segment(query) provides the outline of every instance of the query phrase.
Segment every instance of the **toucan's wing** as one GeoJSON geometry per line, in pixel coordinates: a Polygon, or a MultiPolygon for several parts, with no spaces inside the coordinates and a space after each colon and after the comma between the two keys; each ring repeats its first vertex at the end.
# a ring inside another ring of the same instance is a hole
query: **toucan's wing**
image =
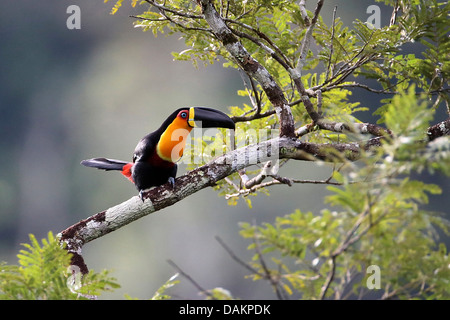
{"type": "Polygon", "coordinates": [[[133,157],[133,162],[139,161],[141,159],[145,160],[150,158],[153,154],[155,150],[157,144],[161,135],[161,134],[155,131],[155,132],[149,134],[142,138],[137,145],[134,152],[133,157]]]}

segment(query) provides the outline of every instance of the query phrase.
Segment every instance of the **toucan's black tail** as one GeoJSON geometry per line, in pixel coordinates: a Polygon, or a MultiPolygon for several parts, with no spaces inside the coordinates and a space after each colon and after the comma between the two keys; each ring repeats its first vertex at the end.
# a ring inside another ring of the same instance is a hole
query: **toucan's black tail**
{"type": "Polygon", "coordinates": [[[81,161],[81,164],[85,166],[90,167],[106,170],[117,170],[121,171],[125,168],[123,167],[129,163],[127,162],[118,160],[103,158],[92,158],[94,159],[90,159],[81,161]]]}

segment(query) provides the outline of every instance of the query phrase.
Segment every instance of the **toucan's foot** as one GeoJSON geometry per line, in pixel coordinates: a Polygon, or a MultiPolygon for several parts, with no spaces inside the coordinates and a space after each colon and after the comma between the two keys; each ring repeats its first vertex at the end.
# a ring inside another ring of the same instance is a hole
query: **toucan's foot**
{"type": "Polygon", "coordinates": [[[144,201],[144,192],[145,191],[141,190],[139,192],[139,198],[140,198],[143,203],[144,201]]]}
{"type": "Polygon", "coordinates": [[[174,177],[169,177],[168,180],[169,184],[171,185],[172,189],[175,187],[175,181],[174,177]]]}

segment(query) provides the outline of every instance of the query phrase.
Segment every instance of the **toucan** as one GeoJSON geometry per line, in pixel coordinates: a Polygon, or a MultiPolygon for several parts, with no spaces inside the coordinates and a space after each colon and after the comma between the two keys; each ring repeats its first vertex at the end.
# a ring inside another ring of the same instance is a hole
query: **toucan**
{"type": "Polygon", "coordinates": [[[210,128],[214,127],[235,129],[235,124],[231,118],[224,113],[214,109],[203,107],[178,108],[164,121],[160,128],[142,138],[137,145],[133,155],[132,162],[103,158],[95,158],[81,161],[82,165],[99,169],[108,170],[117,170],[134,183],[139,192],[139,195],[143,202],[143,191],[152,187],[162,185],[168,182],[174,187],[177,170],[177,162],[182,157],[187,138],[193,127],[199,126],[205,128],[210,128]]]}

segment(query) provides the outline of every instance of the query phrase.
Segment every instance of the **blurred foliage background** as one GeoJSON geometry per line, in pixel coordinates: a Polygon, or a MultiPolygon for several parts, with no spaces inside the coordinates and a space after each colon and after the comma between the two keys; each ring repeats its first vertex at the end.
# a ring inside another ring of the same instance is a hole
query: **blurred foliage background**
{"type": "MultiPolygon", "coordinates": [[[[227,111],[227,107],[248,102],[235,92],[242,87],[242,79],[236,70],[222,68],[221,62],[207,67],[194,68],[190,62],[174,62],[170,52],[183,50],[184,44],[175,37],[154,36],[133,27],[133,10],[127,2],[114,16],[110,15],[112,3],[88,0],[58,1],[4,0],[0,4],[0,260],[13,264],[17,262],[16,254],[22,242],[27,242],[29,232],[42,239],[50,230],[56,233],[78,221],[121,202],[136,194],[135,188],[118,174],[95,171],[78,165],[82,159],[100,156],[130,160],[135,146],[141,137],[158,127],[169,113],[182,106],[208,106],[227,111]],[[66,28],[67,7],[74,4],[81,8],[81,30],[70,30],[66,28]]],[[[223,287],[231,291],[233,296],[251,299],[265,299],[276,298],[269,284],[242,279],[249,272],[233,260],[214,238],[218,235],[243,261],[251,259],[252,253],[244,250],[250,243],[239,235],[238,222],[260,223],[265,221],[271,223],[279,216],[294,212],[298,208],[304,212],[322,210],[326,187],[318,185],[296,185],[292,187],[273,187],[270,197],[260,196],[253,201],[251,210],[240,200],[236,206],[230,206],[211,189],[204,190],[172,206],[86,245],[83,253],[88,266],[93,270],[111,269],[121,288],[101,298],[121,299],[125,294],[144,299],[150,296],[177,271],[166,260],[171,260],[205,288],[223,287]]],[[[322,14],[325,21],[331,21],[333,6],[338,5],[338,15],[349,24],[356,17],[364,21],[369,17],[365,9],[375,1],[346,0],[342,1],[326,1],[322,14]]],[[[294,168],[287,165],[283,172],[293,172],[296,178],[313,179],[327,178],[330,172],[311,163],[296,163],[294,168]]],[[[445,212],[450,205],[447,193],[449,183],[444,177],[434,176],[427,179],[441,186],[445,193],[431,197],[429,209],[445,212]]],[[[175,298],[194,299],[203,298],[190,282],[183,278],[169,293],[175,298]]],[[[351,101],[372,102],[370,93],[355,89],[351,101]]],[[[391,14],[382,12],[382,25],[388,23],[391,14]]],[[[367,121],[372,113],[367,112],[359,118],[367,121]]],[[[186,172],[182,165],[178,174],[186,172]]]]}

